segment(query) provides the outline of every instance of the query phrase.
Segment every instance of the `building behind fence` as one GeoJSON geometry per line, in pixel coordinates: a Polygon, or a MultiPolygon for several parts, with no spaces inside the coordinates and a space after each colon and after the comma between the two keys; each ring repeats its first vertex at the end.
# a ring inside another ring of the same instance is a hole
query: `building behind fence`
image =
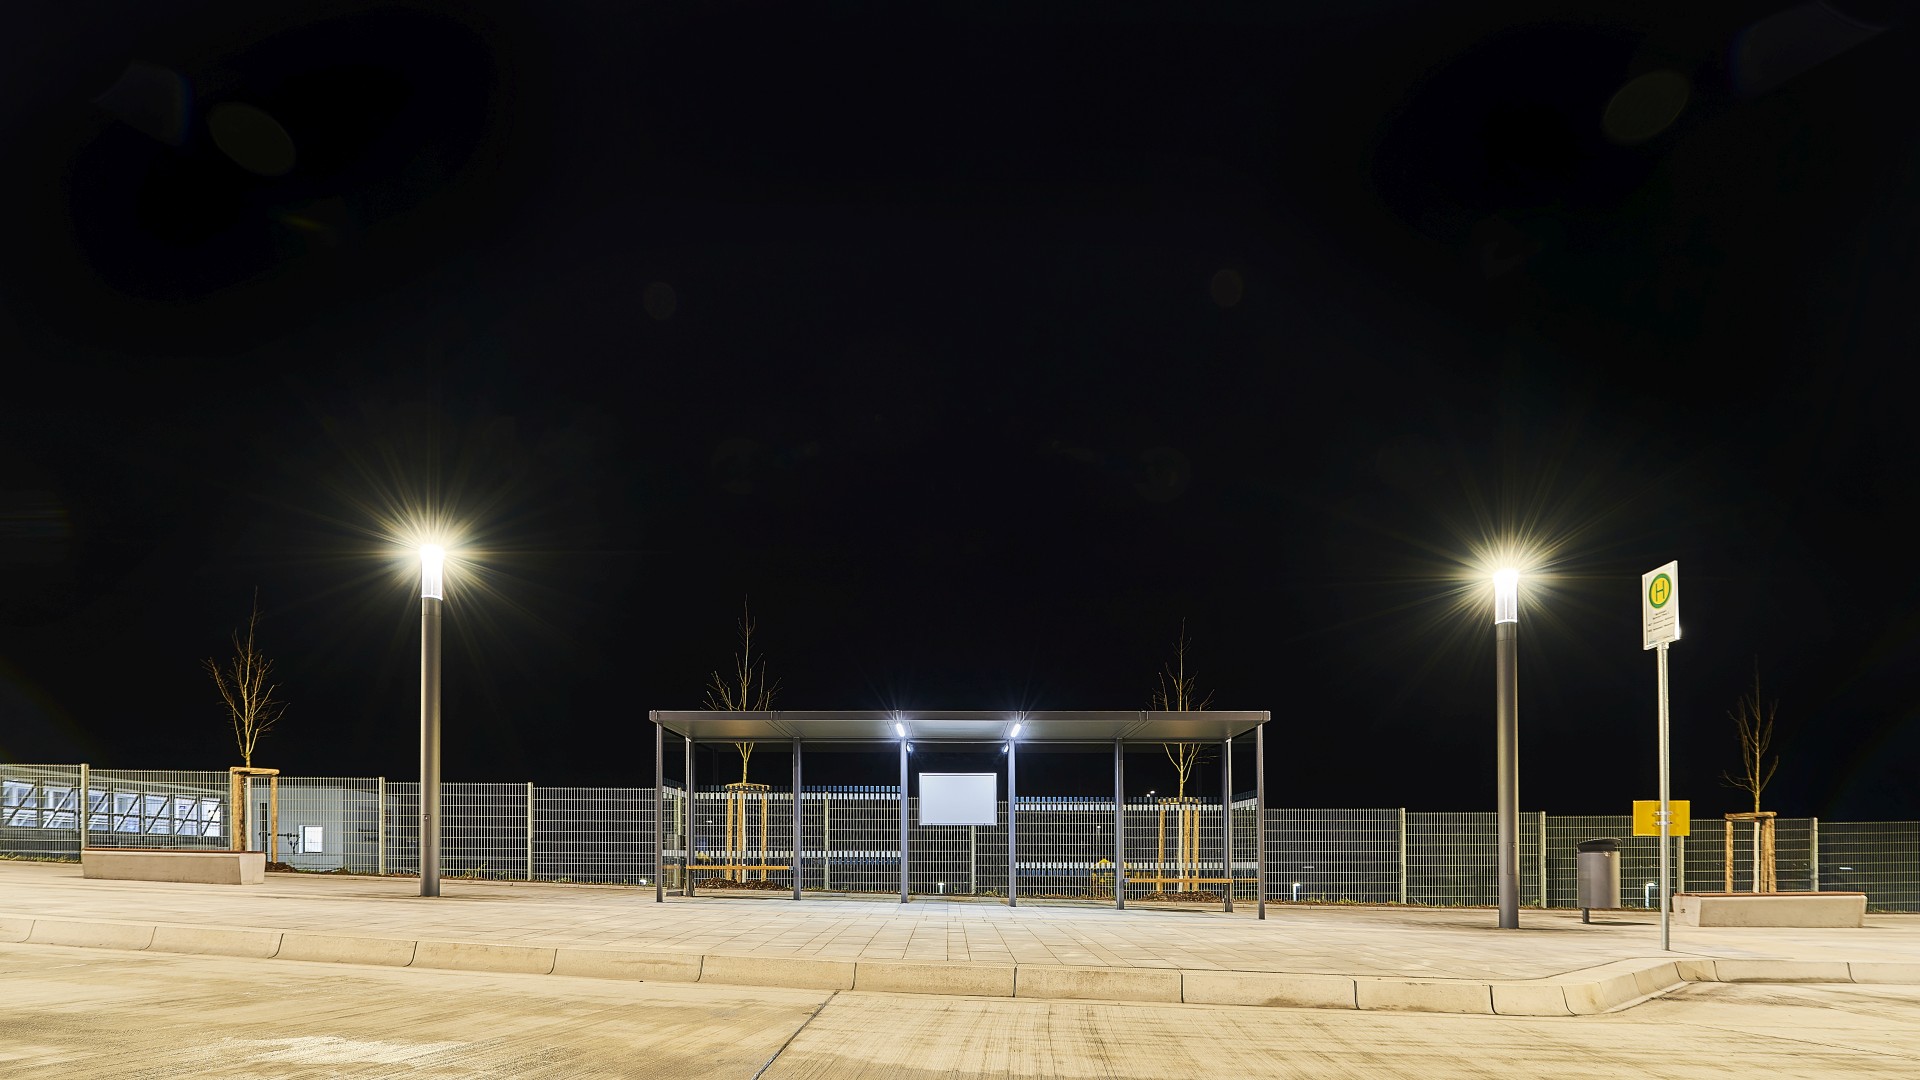
{"type": "MultiPolygon", "coordinates": [[[[1387,809],[1267,809],[1266,895],[1273,901],[1493,905],[1497,897],[1496,818],[1492,812],[1440,813],[1387,809]]],[[[443,784],[443,875],[449,877],[652,885],[653,789],[556,787],[509,783],[443,784]]],[[[0,856],[76,860],[81,847],[230,847],[227,773],[90,769],[85,765],[0,765],[0,856]]],[[[375,778],[280,778],[278,827],[270,839],[265,779],[250,785],[259,828],[247,847],[277,850],[280,861],[300,871],[414,875],[418,872],[418,785],[375,778]]],[[[1864,890],[1874,911],[1920,911],[1920,822],[1844,823],[1784,818],[1778,820],[1777,864],[1780,889],[1864,890]]],[[[812,891],[895,893],[900,869],[898,788],[837,786],[803,791],[801,885],[812,891]]],[[[1098,797],[1023,797],[1018,800],[1019,884],[1021,895],[1097,899],[1113,896],[1113,802],[1098,797]]],[[[1657,838],[1632,836],[1630,815],[1560,816],[1532,812],[1521,819],[1522,898],[1528,905],[1566,908],[1575,904],[1575,844],[1597,836],[1622,840],[1622,907],[1656,903],[1657,838]]],[[[737,827],[729,834],[724,792],[665,791],[666,885],[680,888],[689,808],[692,812],[692,877],[726,876],[722,864],[792,867],[792,797],[781,790],[751,807],[743,853],[737,827]]],[[[1008,889],[1006,804],[995,826],[919,826],[909,799],[909,881],[914,893],[1003,897],[1008,889]]],[[[1235,897],[1253,899],[1257,867],[1253,802],[1236,799],[1232,868],[1223,866],[1221,809],[1204,807],[1191,874],[1202,882],[1232,879],[1235,897]]],[[[1176,876],[1177,823],[1160,802],[1143,796],[1125,806],[1125,862],[1129,878],[1176,876]]],[[[1725,843],[1719,822],[1702,819],[1694,836],[1677,842],[1678,890],[1717,891],[1725,885],[1725,843]]],[[[1751,888],[1753,847],[1743,827],[1733,848],[1736,888],[1751,888]]],[[[791,888],[790,869],[746,872],[791,888]]],[[[1158,886],[1129,884],[1128,896],[1140,896],[1158,886]]]]}

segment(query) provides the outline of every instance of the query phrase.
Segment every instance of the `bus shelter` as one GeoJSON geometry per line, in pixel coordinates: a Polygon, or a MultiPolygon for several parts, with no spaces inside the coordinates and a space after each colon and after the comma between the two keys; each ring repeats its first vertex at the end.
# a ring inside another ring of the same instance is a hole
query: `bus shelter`
{"type": "MultiPolygon", "coordinates": [[[[897,744],[899,768],[899,901],[909,903],[909,783],[911,758],[915,746],[1000,744],[1003,749],[1007,840],[1007,904],[1019,904],[1017,773],[1020,747],[1111,748],[1113,767],[1112,891],[1114,907],[1125,909],[1127,887],[1125,750],[1167,744],[1211,744],[1219,747],[1221,772],[1220,816],[1227,887],[1224,891],[1224,910],[1233,911],[1233,842],[1232,751],[1236,740],[1250,735],[1254,759],[1255,896],[1259,919],[1265,917],[1265,827],[1264,726],[1271,714],[1264,711],[933,711],[654,711],[655,747],[653,854],[656,902],[665,902],[668,843],[664,800],[667,733],[683,739],[690,796],[695,745],[706,743],[762,743],[791,746],[793,800],[790,866],[737,864],[731,870],[792,871],[792,900],[801,900],[803,752],[807,745],[823,748],[836,744],[897,744]]],[[[964,814],[977,793],[945,774],[920,774],[922,825],[930,814],[964,814]],[[929,780],[940,780],[931,800],[929,780]]],[[[757,789],[739,799],[738,833],[745,839],[752,820],[752,796],[761,799],[759,831],[766,831],[765,800],[771,797],[763,785],[733,785],[757,789]]],[[[682,894],[692,897],[692,813],[683,816],[682,894]]],[[[729,847],[736,830],[735,803],[726,804],[729,847]]],[[[958,824],[956,820],[933,820],[931,824],[958,824]]]]}

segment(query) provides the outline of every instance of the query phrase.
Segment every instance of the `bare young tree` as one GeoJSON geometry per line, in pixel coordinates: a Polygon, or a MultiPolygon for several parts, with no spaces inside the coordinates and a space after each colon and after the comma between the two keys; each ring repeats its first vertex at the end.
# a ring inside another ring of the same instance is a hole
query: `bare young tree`
{"type": "Polygon", "coordinates": [[[274,662],[261,653],[255,643],[259,614],[257,590],[243,637],[236,629],[231,638],[234,655],[224,666],[212,658],[203,659],[203,666],[215,683],[228,710],[244,767],[251,768],[251,760],[258,742],[279,721],[286,705],[274,698],[277,684],[272,681],[274,662]]]}
{"type": "MultiPolygon", "coordinates": [[[[778,681],[769,681],[764,658],[756,662],[752,652],[752,638],[757,627],[747,604],[743,599],[743,614],[736,627],[741,648],[735,657],[733,672],[724,678],[719,671],[711,673],[705,700],[705,708],[717,711],[770,711],[779,687],[778,681]]],[[[749,741],[732,744],[741,757],[742,772],[740,783],[747,783],[748,767],[755,743],[749,741]]]]}
{"type": "MultiPolygon", "coordinates": [[[[1212,691],[1201,697],[1196,690],[1196,679],[1186,672],[1185,657],[1190,643],[1182,620],[1180,635],[1175,648],[1174,657],[1157,676],[1157,686],[1150,696],[1150,708],[1154,711],[1202,711],[1208,707],[1212,699],[1212,691]]],[[[1194,770],[1206,757],[1206,745],[1196,743],[1163,743],[1163,749],[1176,771],[1179,797],[1184,799],[1184,790],[1194,770]]]]}
{"type": "Polygon", "coordinates": [[[1772,745],[1778,701],[1763,701],[1757,663],[1752,693],[1742,695],[1729,715],[1735,723],[1740,745],[1740,764],[1738,773],[1722,773],[1722,783],[1747,793],[1753,798],[1753,812],[1760,813],[1762,793],[1780,764],[1778,753],[1768,758],[1772,745]]]}

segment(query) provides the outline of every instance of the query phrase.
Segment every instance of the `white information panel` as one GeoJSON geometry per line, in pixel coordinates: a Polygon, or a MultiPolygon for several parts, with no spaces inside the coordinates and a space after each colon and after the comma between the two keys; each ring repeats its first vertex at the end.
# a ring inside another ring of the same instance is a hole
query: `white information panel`
{"type": "Polygon", "coordinates": [[[921,772],[919,776],[919,825],[997,825],[997,773],[937,773],[921,772]]]}
{"type": "Polygon", "coordinates": [[[1678,640],[1680,636],[1678,616],[1678,564],[1675,560],[1643,575],[1641,592],[1643,604],[1643,650],[1650,650],[1664,643],[1678,640]]]}

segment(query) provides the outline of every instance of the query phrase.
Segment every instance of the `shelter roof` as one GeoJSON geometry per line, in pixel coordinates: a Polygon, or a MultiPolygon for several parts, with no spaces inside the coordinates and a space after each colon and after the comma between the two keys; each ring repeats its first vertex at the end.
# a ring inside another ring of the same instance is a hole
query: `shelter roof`
{"type": "Polygon", "coordinates": [[[1219,742],[1248,732],[1269,719],[1266,711],[1025,711],[911,710],[738,712],[691,710],[653,712],[652,717],[669,731],[699,741],[802,740],[806,742],[893,742],[903,737],[914,742],[1000,743],[1011,736],[1017,723],[1020,743],[1219,742]]]}

